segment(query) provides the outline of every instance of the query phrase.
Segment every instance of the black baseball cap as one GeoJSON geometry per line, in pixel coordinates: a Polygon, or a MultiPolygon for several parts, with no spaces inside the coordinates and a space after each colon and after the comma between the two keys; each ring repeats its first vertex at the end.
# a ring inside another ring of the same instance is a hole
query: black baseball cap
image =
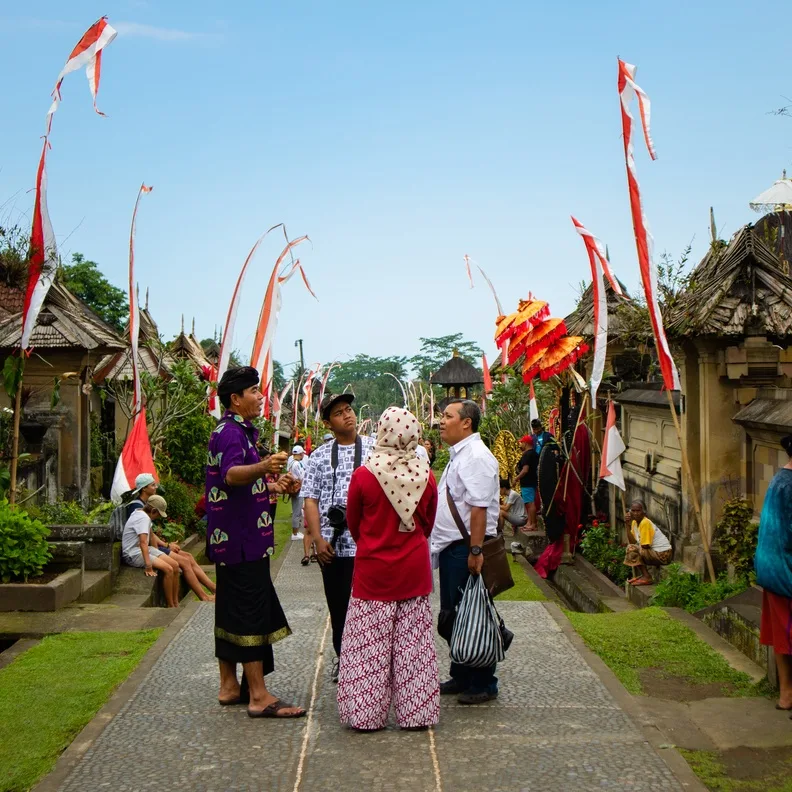
{"type": "Polygon", "coordinates": [[[320,409],[322,420],[328,420],[333,406],[340,402],[344,402],[350,405],[354,400],[355,396],[351,393],[345,393],[336,395],[330,394],[326,394],[321,403],[320,409]]]}

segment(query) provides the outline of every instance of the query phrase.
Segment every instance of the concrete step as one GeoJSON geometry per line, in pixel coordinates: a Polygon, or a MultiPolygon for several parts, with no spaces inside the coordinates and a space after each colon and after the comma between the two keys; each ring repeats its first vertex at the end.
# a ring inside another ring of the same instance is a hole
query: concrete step
{"type": "Polygon", "coordinates": [[[97,604],[102,602],[112,594],[112,574],[108,571],[100,571],[88,570],[84,572],[82,592],[77,602],[86,603],[92,603],[97,604]]]}

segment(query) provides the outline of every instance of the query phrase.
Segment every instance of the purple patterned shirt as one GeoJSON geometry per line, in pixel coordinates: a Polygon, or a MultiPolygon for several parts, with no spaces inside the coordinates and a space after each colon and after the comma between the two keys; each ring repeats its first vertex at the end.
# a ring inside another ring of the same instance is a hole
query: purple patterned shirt
{"type": "Polygon", "coordinates": [[[206,473],[207,547],[210,560],[221,565],[229,565],[258,560],[274,551],[274,529],[270,512],[269,494],[263,477],[250,484],[232,487],[225,482],[228,469],[236,466],[257,464],[260,460],[256,445],[258,432],[253,425],[231,411],[227,411],[213,432],[210,439],[206,473]]]}

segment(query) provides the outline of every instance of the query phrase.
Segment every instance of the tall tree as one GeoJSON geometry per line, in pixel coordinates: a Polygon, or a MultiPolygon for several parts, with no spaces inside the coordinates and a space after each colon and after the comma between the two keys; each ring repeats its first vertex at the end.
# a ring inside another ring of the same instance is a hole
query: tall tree
{"type": "Polygon", "coordinates": [[[332,370],[327,388],[329,392],[340,393],[348,386],[355,395],[355,406],[359,409],[364,405],[370,405],[365,415],[377,417],[390,405],[402,405],[404,402],[400,387],[393,377],[403,380],[407,374],[407,358],[398,356],[380,357],[359,354],[349,360],[339,364],[332,370]]]}
{"type": "Polygon", "coordinates": [[[62,265],[60,272],[61,282],[76,296],[84,302],[96,314],[119,332],[123,331],[128,314],[128,296],[126,292],[111,284],[100,271],[96,262],[86,260],[82,254],[75,252],[72,256],[72,264],[62,265]]]}
{"type": "Polygon", "coordinates": [[[430,374],[438,369],[451,358],[455,350],[465,360],[474,366],[480,366],[483,352],[475,342],[465,341],[462,333],[456,333],[440,337],[432,338],[419,338],[421,345],[420,352],[408,360],[419,380],[428,380],[430,374]]]}

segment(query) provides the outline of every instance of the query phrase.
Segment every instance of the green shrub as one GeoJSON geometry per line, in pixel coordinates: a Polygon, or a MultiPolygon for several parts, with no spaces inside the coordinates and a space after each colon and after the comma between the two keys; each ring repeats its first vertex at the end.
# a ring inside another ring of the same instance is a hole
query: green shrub
{"type": "Polygon", "coordinates": [[[714,536],[724,556],[734,567],[737,575],[749,575],[753,570],[753,562],[758,540],[758,524],[753,521],[753,507],[750,501],[743,498],[733,498],[725,503],[720,521],[716,524],[714,536]]]}
{"type": "Polygon", "coordinates": [[[164,447],[169,460],[169,473],[195,486],[203,486],[205,479],[205,472],[209,440],[216,423],[212,417],[201,413],[194,413],[171,423],[164,430],[164,447]]]}
{"type": "Polygon", "coordinates": [[[682,608],[692,613],[719,602],[748,588],[749,582],[747,576],[742,576],[730,583],[725,574],[718,577],[716,583],[705,583],[698,575],[685,571],[681,564],[675,563],[666,567],[662,578],[656,587],[656,592],[652,600],[653,605],[682,608]]]}
{"type": "Polygon", "coordinates": [[[7,583],[11,581],[27,581],[29,577],[35,577],[41,574],[44,566],[52,558],[47,542],[48,528],[39,521],[30,518],[26,512],[11,508],[6,500],[1,500],[0,505],[0,581],[7,583]]]}
{"type": "Polygon", "coordinates": [[[101,501],[96,505],[95,505],[87,515],[87,521],[91,524],[105,525],[109,523],[110,517],[116,505],[109,501],[101,501]]]}
{"type": "Polygon", "coordinates": [[[594,520],[591,525],[586,527],[583,538],[580,543],[580,549],[587,561],[618,585],[623,585],[629,577],[630,569],[624,564],[625,554],[625,547],[616,540],[607,522],[594,520]]]}
{"type": "Polygon", "coordinates": [[[53,504],[42,504],[37,510],[37,518],[48,525],[79,525],[88,523],[88,518],[79,503],[72,501],[59,501],[53,504]]]}
{"type": "Polygon", "coordinates": [[[154,528],[155,533],[164,541],[168,543],[175,542],[179,543],[183,541],[185,537],[185,529],[183,525],[169,520],[170,521],[157,523],[154,528]]]}
{"type": "Polygon", "coordinates": [[[194,510],[202,491],[173,476],[168,476],[161,479],[160,486],[168,505],[167,511],[168,515],[168,520],[181,525],[186,533],[192,533],[197,521],[197,517],[194,510]]]}
{"type": "Polygon", "coordinates": [[[436,446],[436,455],[433,470],[441,475],[450,460],[450,454],[448,448],[443,446],[436,446]]]}

